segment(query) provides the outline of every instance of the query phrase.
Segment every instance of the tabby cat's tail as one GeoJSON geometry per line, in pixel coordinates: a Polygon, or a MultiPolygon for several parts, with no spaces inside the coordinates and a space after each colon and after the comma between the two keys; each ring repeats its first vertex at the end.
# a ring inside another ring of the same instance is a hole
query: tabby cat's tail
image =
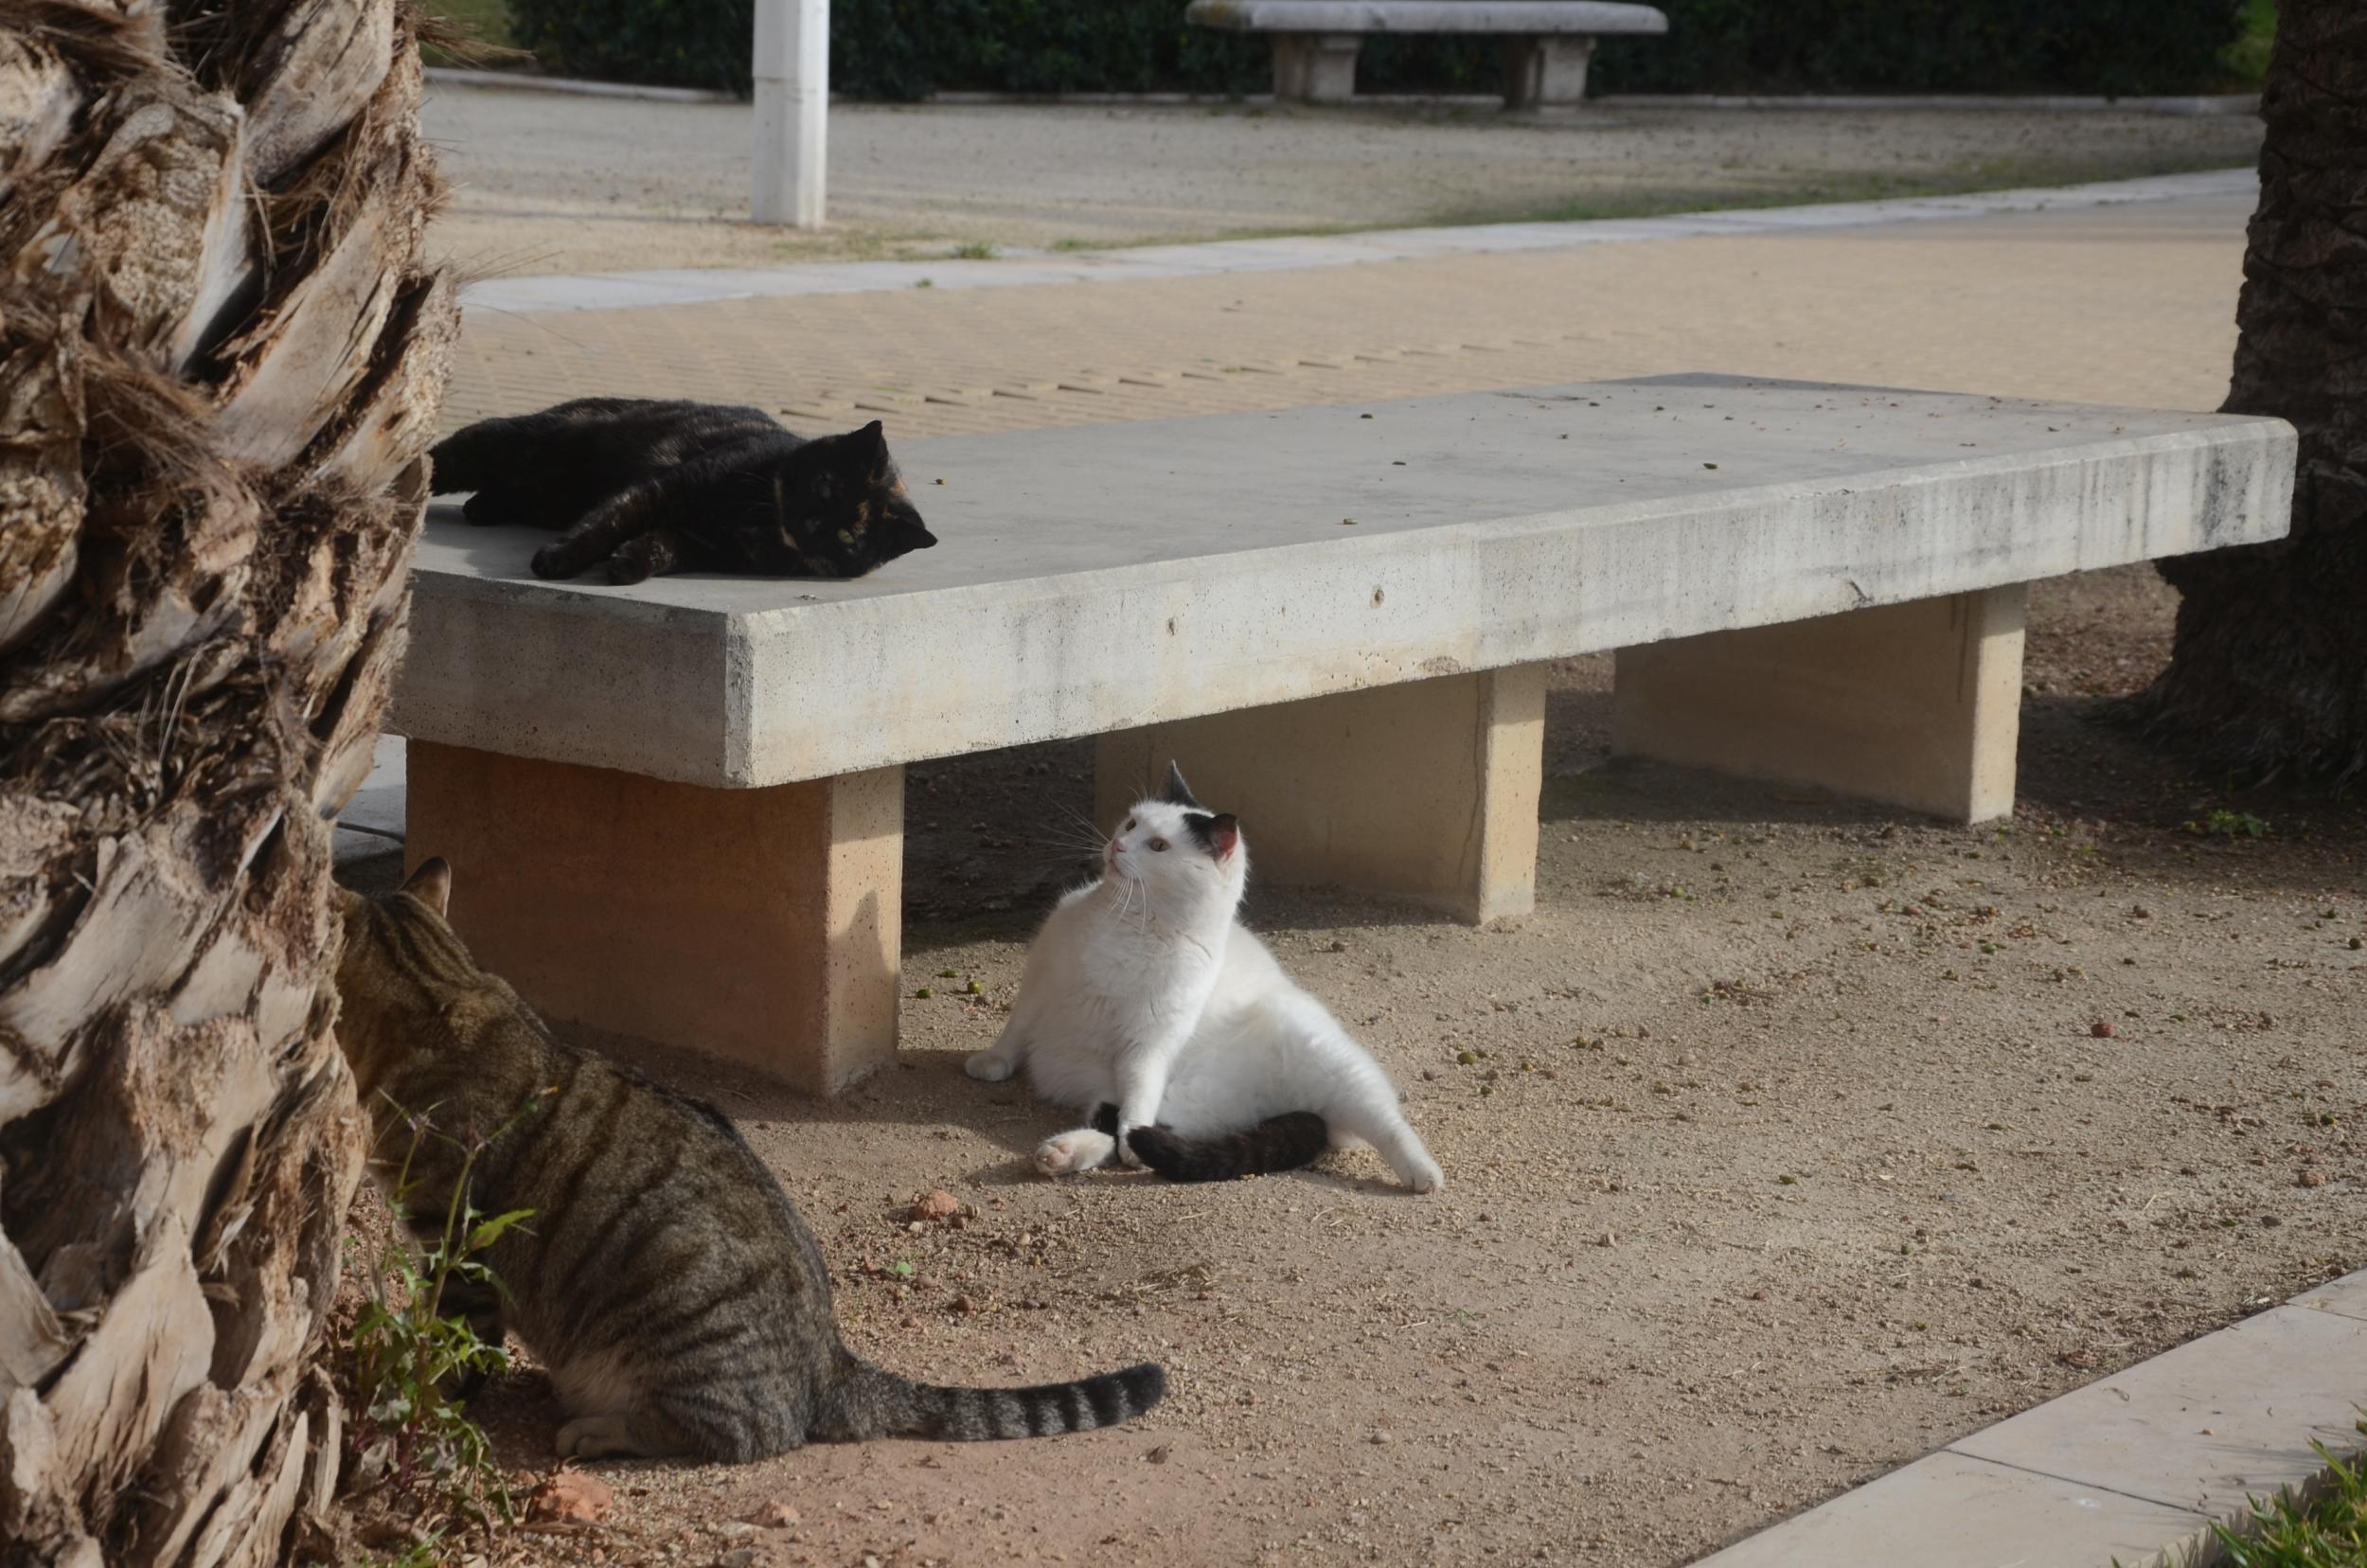
{"type": "Polygon", "coordinates": [[[1166,1378],[1162,1366],[1151,1363],[1064,1383],[1008,1388],[954,1387],[917,1382],[850,1357],[838,1390],[837,1420],[827,1435],[854,1440],[886,1436],[908,1436],[940,1440],[984,1440],[1052,1435],[1118,1424],[1146,1413],[1164,1398],[1166,1378]]]}
{"type": "Polygon", "coordinates": [[[1268,1118],[1243,1132],[1186,1140],[1161,1127],[1138,1127],[1130,1132],[1130,1147],[1144,1165],[1172,1182],[1201,1182],[1230,1180],[1299,1168],[1320,1157],[1328,1146],[1327,1125],[1320,1115],[1301,1111],[1268,1118]]]}

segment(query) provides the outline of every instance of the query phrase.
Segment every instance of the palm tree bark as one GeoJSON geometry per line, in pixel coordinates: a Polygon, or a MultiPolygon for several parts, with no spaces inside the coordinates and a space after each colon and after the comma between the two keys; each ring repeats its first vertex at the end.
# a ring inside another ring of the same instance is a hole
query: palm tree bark
{"type": "Polygon", "coordinates": [[[2181,594],[2172,662],[2142,704],[2149,722],[2250,781],[2287,772],[2344,781],[2367,767],[2367,9],[2354,0],[2284,0],[2263,99],[2260,204],[2250,226],[2228,411],[2280,416],[2298,427],[2300,456],[2290,538],[2278,543],[2172,560],[2161,570],[2181,594]]]}
{"type": "Polygon", "coordinates": [[[405,631],[407,567],[424,505],[423,467],[457,323],[450,283],[422,266],[420,237],[436,187],[415,121],[420,83],[411,18],[382,0],[0,0],[0,1565],[276,1563],[334,1490],[342,1417],[328,1380],[306,1363],[339,1277],[341,1227],[362,1160],[351,1080],[335,1047],[329,822],[365,775],[405,631]]]}

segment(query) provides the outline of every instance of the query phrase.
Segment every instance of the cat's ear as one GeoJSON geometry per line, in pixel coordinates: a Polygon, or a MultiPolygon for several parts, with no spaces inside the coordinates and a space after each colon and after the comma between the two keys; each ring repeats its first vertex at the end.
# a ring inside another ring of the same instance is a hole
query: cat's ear
{"type": "Polygon", "coordinates": [[[1169,773],[1157,798],[1161,802],[1191,810],[1201,810],[1201,803],[1194,795],[1181,771],[1179,764],[1171,760],[1169,773]]]}
{"type": "Polygon", "coordinates": [[[1193,813],[1186,816],[1187,827],[1214,861],[1221,864],[1232,856],[1238,845],[1239,834],[1237,817],[1230,813],[1216,814],[1193,813]]]}
{"type": "Polygon", "coordinates": [[[898,553],[932,547],[939,541],[926,526],[917,508],[899,495],[889,503],[887,514],[892,529],[890,535],[898,553]]]}
{"type": "Polygon", "coordinates": [[[895,480],[895,464],[888,459],[888,430],[877,419],[858,431],[847,431],[847,459],[876,486],[887,486],[895,480]]]}
{"type": "Polygon", "coordinates": [[[420,864],[404,882],[400,890],[423,902],[439,917],[447,915],[452,881],[450,864],[440,857],[433,857],[420,864]]]}

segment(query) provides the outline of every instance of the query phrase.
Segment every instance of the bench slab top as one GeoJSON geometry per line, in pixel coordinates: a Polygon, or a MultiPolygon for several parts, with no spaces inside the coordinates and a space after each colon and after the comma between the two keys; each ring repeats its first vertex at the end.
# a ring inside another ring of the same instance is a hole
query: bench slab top
{"type": "Polygon", "coordinates": [[[1675,377],[894,442],[907,486],[941,543],[855,581],[676,576],[628,587],[536,580],[527,561],[548,533],[468,526],[449,505],[434,508],[415,563],[412,639],[390,727],[409,737],[723,788],[767,785],[1901,601],[2283,536],[2289,512],[2295,439],[2281,420],[1706,376],[1675,377]]]}
{"type": "Polygon", "coordinates": [[[1184,12],[1187,23],[1231,30],[1296,33],[1457,33],[1504,35],[1580,34],[1664,34],[1669,29],[1666,16],[1654,7],[1600,0],[1193,0],[1184,12]]]}

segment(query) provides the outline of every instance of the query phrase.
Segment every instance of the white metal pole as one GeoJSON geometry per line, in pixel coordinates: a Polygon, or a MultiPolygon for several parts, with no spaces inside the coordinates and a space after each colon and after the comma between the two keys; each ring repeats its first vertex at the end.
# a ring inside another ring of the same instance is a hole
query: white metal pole
{"type": "Polygon", "coordinates": [[[753,217],[756,223],[816,228],[824,223],[828,89],[828,0],[756,0],[754,54],[755,126],[753,217]]]}

